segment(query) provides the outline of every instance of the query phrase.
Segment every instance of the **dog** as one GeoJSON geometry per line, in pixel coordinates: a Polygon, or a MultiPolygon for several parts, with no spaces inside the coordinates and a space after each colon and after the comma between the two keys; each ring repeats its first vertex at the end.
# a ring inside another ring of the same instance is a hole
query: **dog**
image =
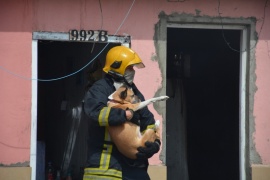
{"type": "MultiPolygon", "coordinates": [[[[136,153],[138,152],[137,147],[145,147],[145,142],[149,141],[153,143],[156,139],[160,139],[159,128],[159,121],[156,121],[155,125],[153,129],[147,129],[142,135],[140,131],[140,126],[128,121],[127,120],[124,124],[116,126],[109,126],[108,129],[110,135],[113,142],[121,153],[127,157],[131,159],[136,159],[136,153]]],[[[121,86],[112,94],[108,97],[109,99],[108,104],[107,102],[108,107],[115,108],[120,108],[124,110],[130,109],[134,111],[134,112],[141,109],[154,102],[166,100],[170,97],[166,96],[162,96],[149,99],[141,102],[137,96],[134,93],[130,87],[126,86],[121,86]]]]}

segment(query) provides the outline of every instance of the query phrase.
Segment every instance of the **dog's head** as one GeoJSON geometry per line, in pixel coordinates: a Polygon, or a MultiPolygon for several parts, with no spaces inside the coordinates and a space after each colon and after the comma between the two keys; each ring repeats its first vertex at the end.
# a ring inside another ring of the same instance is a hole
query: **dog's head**
{"type": "Polygon", "coordinates": [[[133,88],[131,88],[127,86],[123,85],[124,86],[119,87],[114,93],[109,96],[109,99],[112,100],[116,101],[120,103],[130,103],[132,104],[137,103],[139,102],[139,98],[135,95],[132,89],[133,88]]]}

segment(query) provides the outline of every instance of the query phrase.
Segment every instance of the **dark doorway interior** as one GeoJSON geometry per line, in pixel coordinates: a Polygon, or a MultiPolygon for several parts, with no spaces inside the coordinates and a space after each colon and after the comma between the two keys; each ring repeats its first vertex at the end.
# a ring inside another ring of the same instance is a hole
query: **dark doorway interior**
{"type": "MultiPolygon", "coordinates": [[[[71,172],[74,180],[81,180],[87,153],[86,151],[87,139],[87,122],[81,120],[78,132],[76,135],[76,141],[72,152],[67,150],[67,145],[74,121],[71,115],[72,108],[80,106],[87,87],[94,79],[97,79],[103,76],[102,69],[107,51],[112,47],[119,44],[92,43],[76,42],[44,41],[38,41],[38,79],[53,79],[72,74],[71,76],[57,80],[47,81],[38,81],[38,123],[37,134],[38,146],[41,144],[44,146],[38,147],[38,159],[42,152],[45,157],[44,164],[37,163],[37,176],[39,179],[43,179],[38,172],[46,176],[46,170],[44,173],[44,167],[47,167],[48,162],[52,162],[55,171],[61,169],[65,153],[70,152],[72,153],[69,169],[71,172]],[[99,54],[100,54],[92,63],[87,66],[86,65],[99,54]],[[85,66],[87,67],[81,71],[77,71],[85,66]]],[[[67,174],[61,174],[64,176],[67,174]]]]}
{"type": "Polygon", "coordinates": [[[167,173],[168,179],[172,180],[176,179],[191,180],[205,179],[210,180],[239,180],[239,85],[240,53],[229,48],[228,43],[233,49],[240,50],[240,40],[241,30],[197,29],[168,28],[167,33],[167,93],[171,98],[167,101],[166,124],[167,145],[166,150],[167,163],[168,168],[167,173]]]}

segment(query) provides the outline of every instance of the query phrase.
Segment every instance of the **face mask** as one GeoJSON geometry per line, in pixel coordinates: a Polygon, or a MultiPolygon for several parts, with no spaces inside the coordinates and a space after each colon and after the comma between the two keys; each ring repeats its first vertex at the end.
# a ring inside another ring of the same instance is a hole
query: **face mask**
{"type": "Polygon", "coordinates": [[[135,74],[135,70],[133,69],[126,69],[124,76],[124,77],[129,84],[131,85],[133,82],[135,74]]]}

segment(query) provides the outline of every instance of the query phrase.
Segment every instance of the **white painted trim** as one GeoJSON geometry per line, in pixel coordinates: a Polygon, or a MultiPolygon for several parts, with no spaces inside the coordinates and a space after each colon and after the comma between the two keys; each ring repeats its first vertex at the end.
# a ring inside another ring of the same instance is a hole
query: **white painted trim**
{"type": "Polygon", "coordinates": [[[168,27],[171,28],[193,28],[197,29],[195,28],[202,29],[218,29],[235,30],[242,30],[246,28],[246,26],[242,25],[226,25],[210,24],[180,24],[168,23],[167,25],[167,29],[168,27]]]}
{"type": "Polygon", "coordinates": [[[69,35],[69,33],[65,32],[46,32],[42,31],[44,32],[33,32],[32,37],[33,40],[44,40],[61,41],[77,42],[94,43],[114,43],[129,44],[131,41],[131,37],[128,35],[123,36],[115,35],[108,35],[108,40],[107,42],[91,41],[71,41],[69,35]]]}
{"type": "Polygon", "coordinates": [[[246,180],[247,169],[246,164],[246,150],[247,146],[246,139],[246,110],[247,112],[246,103],[246,90],[247,83],[246,85],[247,70],[246,72],[247,64],[247,60],[248,56],[247,53],[249,52],[247,44],[248,33],[247,26],[241,25],[228,24],[224,25],[212,24],[201,24],[185,23],[181,24],[173,23],[167,23],[167,28],[184,28],[205,29],[216,29],[237,30],[241,30],[241,39],[240,44],[241,48],[240,57],[240,72],[239,93],[239,100],[240,104],[239,109],[240,113],[239,114],[239,165],[240,180],[246,180]]]}
{"type": "Polygon", "coordinates": [[[240,105],[239,109],[240,113],[239,116],[240,121],[239,123],[240,127],[239,132],[239,139],[240,145],[239,143],[240,152],[239,156],[240,168],[240,180],[246,180],[246,150],[245,150],[247,145],[246,144],[246,96],[246,80],[247,74],[246,70],[247,66],[247,28],[246,28],[242,30],[241,37],[241,42],[240,47],[241,45],[240,62],[240,86],[239,90],[240,95],[239,97],[240,105]]]}
{"type": "Polygon", "coordinates": [[[32,79],[35,79],[33,80],[32,81],[32,97],[31,116],[31,139],[30,154],[30,158],[31,176],[31,180],[36,180],[36,168],[37,150],[37,87],[38,89],[36,78],[37,80],[38,75],[37,74],[38,67],[37,65],[38,63],[37,52],[38,41],[36,40],[32,40],[32,79]]]}

